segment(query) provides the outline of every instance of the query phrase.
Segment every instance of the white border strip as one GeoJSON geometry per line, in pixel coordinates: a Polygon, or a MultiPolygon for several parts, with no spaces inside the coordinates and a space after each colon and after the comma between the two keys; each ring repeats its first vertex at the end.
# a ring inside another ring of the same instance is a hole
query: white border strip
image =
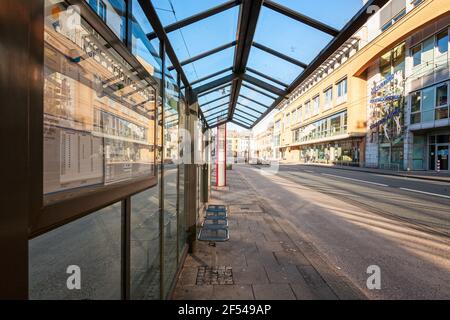
{"type": "Polygon", "coordinates": [[[337,175],[322,173],[322,175],[336,177],[343,179],[350,180],[358,182],[360,182],[375,185],[385,187],[389,187],[389,185],[378,183],[362,180],[350,178],[337,175]]]}
{"type": "Polygon", "coordinates": [[[404,188],[399,188],[402,190],[412,192],[424,194],[429,195],[445,198],[450,199],[450,196],[448,196],[440,194],[431,193],[417,190],[404,188]]]}

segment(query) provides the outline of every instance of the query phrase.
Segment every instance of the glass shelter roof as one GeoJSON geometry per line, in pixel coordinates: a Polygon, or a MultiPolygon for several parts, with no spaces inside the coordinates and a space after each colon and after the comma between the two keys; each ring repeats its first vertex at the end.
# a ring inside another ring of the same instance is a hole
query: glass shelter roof
{"type": "Polygon", "coordinates": [[[169,58],[173,65],[168,67],[169,71],[176,70],[179,74],[185,88],[190,87],[197,94],[202,116],[210,128],[225,122],[232,122],[248,129],[253,127],[281,102],[289,96],[297,86],[327,59],[367,21],[375,6],[381,8],[389,0],[348,0],[344,1],[326,0],[304,1],[288,0],[138,0],[150,21],[157,19],[159,24],[147,37],[151,40],[158,37],[164,41],[169,58]]]}

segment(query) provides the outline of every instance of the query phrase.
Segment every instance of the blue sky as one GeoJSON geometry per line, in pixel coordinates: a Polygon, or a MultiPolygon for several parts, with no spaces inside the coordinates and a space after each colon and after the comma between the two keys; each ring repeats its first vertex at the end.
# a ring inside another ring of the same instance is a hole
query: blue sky
{"type": "MultiPolygon", "coordinates": [[[[328,35],[264,7],[259,19],[255,36],[255,41],[308,64],[322,50],[331,39],[328,35]]],[[[169,33],[169,37],[180,61],[229,42],[235,40],[238,16],[238,8],[236,7],[174,32],[169,33]]],[[[341,29],[356,13],[363,5],[363,0],[276,0],[274,1],[327,24],[337,29],[341,29]]],[[[161,20],[164,26],[225,2],[227,0],[152,0],[161,20]],[[175,14],[171,11],[173,7],[175,14]]],[[[248,66],[286,83],[292,82],[301,73],[303,69],[275,57],[258,49],[253,48],[250,55],[248,66]]],[[[190,82],[207,75],[233,65],[234,47],[222,52],[185,66],[184,70],[190,82]]],[[[246,95],[259,101],[262,97],[253,91],[247,90],[246,95]]],[[[202,98],[201,103],[219,97],[222,92],[202,98]]],[[[271,99],[265,98],[264,103],[270,103],[271,99]]],[[[210,106],[221,105],[222,100],[210,106]]],[[[246,105],[250,105],[250,101],[242,101],[246,105]]]]}

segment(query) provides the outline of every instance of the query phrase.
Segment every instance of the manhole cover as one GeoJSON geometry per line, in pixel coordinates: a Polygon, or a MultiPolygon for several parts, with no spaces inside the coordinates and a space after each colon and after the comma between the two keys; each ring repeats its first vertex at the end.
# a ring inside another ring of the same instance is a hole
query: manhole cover
{"type": "Polygon", "coordinates": [[[230,213],[242,214],[245,213],[260,213],[263,211],[261,207],[259,205],[253,204],[242,204],[240,205],[231,205],[230,208],[230,213]]]}
{"type": "Polygon", "coordinates": [[[202,266],[198,268],[197,278],[196,281],[196,285],[233,285],[234,283],[232,269],[232,267],[228,266],[224,266],[208,267],[202,266]]]}

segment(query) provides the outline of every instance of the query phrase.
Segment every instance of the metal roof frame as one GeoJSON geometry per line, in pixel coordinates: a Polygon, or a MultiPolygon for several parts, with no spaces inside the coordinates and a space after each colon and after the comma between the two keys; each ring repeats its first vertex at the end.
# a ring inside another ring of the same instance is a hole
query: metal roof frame
{"type": "Polygon", "coordinates": [[[189,17],[167,26],[163,27],[156,12],[150,0],[138,0],[146,16],[153,28],[154,32],[146,35],[150,41],[157,37],[164,43],[167,54],[172,63],[169,70],[176,70],[180,77],[184,88],[191,89],[199,97],[214,93],[231,85],[231,91],[229,95],[206,102],[203,107],[226,97],[230,97],[227,119],[210,124],[208,120],[212,115],[205,118],[200,107],[200,115],[210,129],[226,122],[232,122],[249,129],[257,124],[285,99],[335,52],[362,26],[373,13],[372,6],[383,7],[389,0],[369,0],[353,18],[346,24],[342,30],[338,30],[322,22],[270,0],[232,0],[189,17]],[[254,41],[256,29],[262,6],[332,36],[332,40],[316,57],[309,65],[275,50],[254,41]],[[184,61],[179,61],[167,35],[169,33],[180,29],[230,9],[239,6],[239,14],[236,40],[199,54],[184,61]],[[289,85],[251,68],[247,67],[250,54],[252,48],[256,48],[297,66],[303,69],[297,78],[289,85]],[[182,67],[232,47],[235,47],[233,66],[213,73],[209,75],[189,83],[182,67]],[[242,86],[275,100],[268,106],[254,99],[241,95],[242,86]],[[240,97],[265,108],[264,113],[238,102],[240,97]],[[257,116],[238,109],[239,111],[257,120],[251,120],[235,113],[238,105],[257,113],[257,116]],[[191,86],[201,83],[230,71],[232,74],[213,80],[195,88],[191,86]],[[235,115],[244,119],[234,119],[235,115]],[[253,73],[257,78],[248,73],[253,73]],[[256,87],[250,87],[247,83],[256,87]]]}

